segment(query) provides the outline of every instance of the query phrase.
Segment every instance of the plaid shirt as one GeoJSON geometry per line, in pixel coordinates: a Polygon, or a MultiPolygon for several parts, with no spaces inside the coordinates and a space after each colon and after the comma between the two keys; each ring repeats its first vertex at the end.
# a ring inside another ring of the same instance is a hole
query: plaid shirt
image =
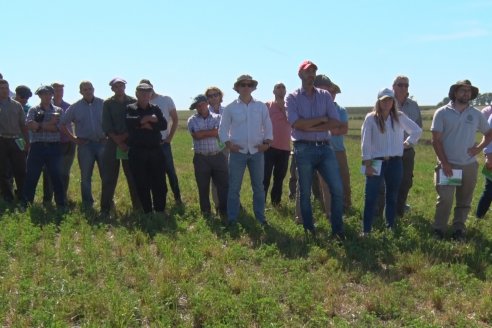
{"type": "MultiPolygon", "coordinates": [[[[54,113],[58,113],[61,118],[62,112],[62,108],[51,105],[49,110],[43,110],[40,105],[36,105],[38,106],[31,107],[28,112],[26,119],[26,125],[34,121],[37,112],[42,111],[44,112],[44,117],[43,122],[49,122],[54,114],[54,113]]],[[[30,143],[41,142],[60,142],[60,131],[54,132],[50,132],[44,131],[38,132],[30,131],[29,135],[30,135],[30,143]]]]}
{"type": "MultiPolygon", "coordinates": [[[[221,116],[213,113],[209,113],[209,115],[205,118],[198,114],[195,114],[188,119],[188,130],[192,133],[207,130],[218,129],[219,127],[221,116]]],[[[193,138],[193,148],[196,153],[206,153],[219,152],[221,149],[218,143],[218,137],[210,137],[208,138],[200,139],[200,140],[193,138]]]]}

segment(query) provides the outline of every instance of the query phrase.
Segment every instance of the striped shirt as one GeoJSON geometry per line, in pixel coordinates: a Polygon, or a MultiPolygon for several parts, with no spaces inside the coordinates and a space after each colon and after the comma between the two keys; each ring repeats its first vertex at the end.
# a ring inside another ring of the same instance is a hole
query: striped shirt
{"type": "Polygon", "coordinates": [[[399,122],[393,121],[389,115],[385,122],[385,133],[381,132],[376,121],[374,111],[366,115],[366,116],[361,129],[361,136],[362,160],[368,160],[380,157],[395,156],[402,156],[404,148],[403,144],[404,132],[407,132],[409,136],[407,137],[406,141],[413,145],[417,143],[422,133],[422,129],[412,120],[402,112],[398,112],[399,122]]]}
{"type": "MultiPolygon", "coordinates": [[[[205,131],[209,130],[218,129],[219,127],[221,116],[213,113],[209,113],[209,115],[205,118],[198,114],[195,114],[188,119],[188,129],[190,133],[194,133],[200,131],[205,131]]],[[[197,139],[193,138],[193,148],[196,153],[209,153],[218,152],[222,149],[219,146],[217,137],[208,137],[210,138],[197,139]]]]}
{"type": "MultiPolygon", "coordinates": [[[[54,114],[57,113],[61,116],[62,114],[62,108],[51,105],[49,109],[44,111],[40,105],[36,105],[38,106],[31,107],[27,114],[26,121],[26,125],[34,121],[35,117],[36,117],[36,113],[44,112],[44,117],[42,122],[49,122],[54,114]]],[[[54,132],[44,131],[37,132],[33,131],[30,131],[30,143],[41,142],[60,142],[60,132],[58,131],[54,132]]]]}

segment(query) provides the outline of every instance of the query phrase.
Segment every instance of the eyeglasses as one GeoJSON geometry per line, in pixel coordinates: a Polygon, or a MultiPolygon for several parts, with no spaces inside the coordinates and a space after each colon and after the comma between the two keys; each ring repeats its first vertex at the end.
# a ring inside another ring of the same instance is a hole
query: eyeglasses
{"type": "Polygon", "coordinates": [[[215,93],[211,94],[208,94],[207,97],[208,99],[215,98],[219,97],[220,95],[220,93],[215,93]]]}
{"type": "Polygon", "coordinates": [[[408,88],[409,86],[409,84],[407,83],[397,83],[396,85],[399,87],[403,87],[408,88]]]}
{"type": "Polygon", "coordinates": [[[247,87],[251,88],[255,87],[255,84],[253,83],[240,83],[239,86],[242,87],[247,87]]]}

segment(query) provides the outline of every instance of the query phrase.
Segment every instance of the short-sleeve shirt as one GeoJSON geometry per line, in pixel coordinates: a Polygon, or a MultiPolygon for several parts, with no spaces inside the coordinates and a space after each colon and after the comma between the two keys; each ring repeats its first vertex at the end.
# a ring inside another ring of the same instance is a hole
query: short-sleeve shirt
{"type": "MultiPolygon", "coordinates": [[[[43,120],[40,122],[49,122],[55,113],[61,117],[62,113],[62,109],[56,106],[50,105],[50,108],[45,110],[40,105],[36,105],[38,106],[31,107],[26,118],[26,125],[34,121],[35,121],[36,113],[40,113],[44,114],[43,120]]],[[[38,132],[34,131],[30,131],[30,143],[41,142],[60,142],[60,131],[53,132],[47,131],[40,131],[38,132]]]]}
{"type": "Polygon", "coordinates": [[[162,138],[165,139],[167,138],[170,132],[171,126],[173,125],[173,121],[171,115],[170,117],[170,112],[176,109],[175,105],[171,97],[157,94],[155,95],[157,96],[150,100],[150,103],[158,106],[167,122],[167,129],[163,131],[161,131],[162,138]]]}
{"type": "MultiPolygon", "coordinates": [[[[331,145],[334,151],[345,151],[344,141],[344,137],[343,135],[339,135],[335,136],[332,135],[331,140],[331,145]]],[[[343,107],[339,106],[336,102],[335,104],[336,108],[339,115],[340,121],[344,123],[347,123],[349,118],[347,110],[343,107]]]]}
{"type": "MultiPolygon", "coordinates": [[[[209,112],[209,115],[205,118],[197,113],[193,115],[189,118],[187,123],[189,132],[194,133],[200,131],[205,131],[209,130],[218,129],[220,124],[220,115],[209,112]]],[[[194,151],[200,153],[204,153],[217,152],[221,150],[219,146],[217,137],[207,137],[209,138],[197,139],[193,139],[193,147],[194,151]]]]}
{"type": "Polygon", "coordinates": [[[61,125],[71,125],[72,121],[75,125],[75,133],[77,137],[95,141],[101,140],[105,135],[102,129],[103,100],[94,96],[92,103],[88,103],[85,99],[81,99],[73,104],[66,110],[61,119],[61,125]]]}
{"type": "Polygon", "coordinates": [[[484,134],[490,129],[486,119],[478,109],[470,106],[461,113],[453,108],[453,103],[451,102],[435,111],[430,131],[443,133],[441,139],[443,144],[444,152],[450,164],[467,165],[476,162],[476,158],[469,156],[467,152],[469,148],[473,147],[476,141],[476,132],[479,131],[484,134]]]}

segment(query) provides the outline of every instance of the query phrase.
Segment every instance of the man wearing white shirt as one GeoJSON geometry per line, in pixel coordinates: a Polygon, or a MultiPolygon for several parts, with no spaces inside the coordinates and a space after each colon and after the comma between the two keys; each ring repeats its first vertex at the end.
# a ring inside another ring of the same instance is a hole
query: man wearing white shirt
{"type": "Polygon", "coordinates": [[[478,165],[475,157],[492,139],[492,131],[485,118],[480,111],[470,105],[470,101],[476,98],[478,94],[478,88],[473,86],[469,80],[463,80],[457,82],[450,87],[449,92],[450,103],[435,111],[431,127],[432,135],[432,144],[438,159],[435,176],[436,188],[438,195],[434,220],[434,234],[439,238],[444,237],[453,204],[453,198],[456,191],[456,204],[454,209],[453,228],[452,238],[460,240],[464,238],[465,224],[470,208],[477,179],[478,165]],[[439,170],[447,177],[453,177],[453,169],[462,171],[461,186],[439,185],[439,170]],[[476,144],[476,131],[482,132],[484,136],[480,144],[476,144]]]}
{"type": "MultiPolygon", "coordinates": [[[[175,105],[171,97],[158,94],[152,89],[152,93],[150,103],[159,107],[164,117],[168,123],[168,129],[161,131],[162,141],[161,145],[165,156],[165,170],[169,180],[170,187],[174,195],[176,205],[182,205],[182,201],[180,192],[179,183],[174,164],[171,146],[171,142],[178,126],[178,117],[175,105]]],[[[146,83],[153,87],[152,83],[147,79],[142,79],[139,83],[146,83]]]]}
{"type": "Polygon", "coordinates": [[[249,170],[253,192],[253,208],[256,219],[263,225],[267,223],[265,219],[265,193],[263,184],[264,172],[264,153],[270,146],[273,140],[272,126],[268,110],[265,104],[254,99],[251,94],[256,88],[258,82],[249,75],[240,75],[236,81],[233,88],[240,96],[225,108],[219,127],[219,135],[220,139],[230,151],[229,162],[229,184],[227,214],[229,223],[234,225],[239,214],[240,202],[240,191],[244,172],[247,165],[249,170]]]}

